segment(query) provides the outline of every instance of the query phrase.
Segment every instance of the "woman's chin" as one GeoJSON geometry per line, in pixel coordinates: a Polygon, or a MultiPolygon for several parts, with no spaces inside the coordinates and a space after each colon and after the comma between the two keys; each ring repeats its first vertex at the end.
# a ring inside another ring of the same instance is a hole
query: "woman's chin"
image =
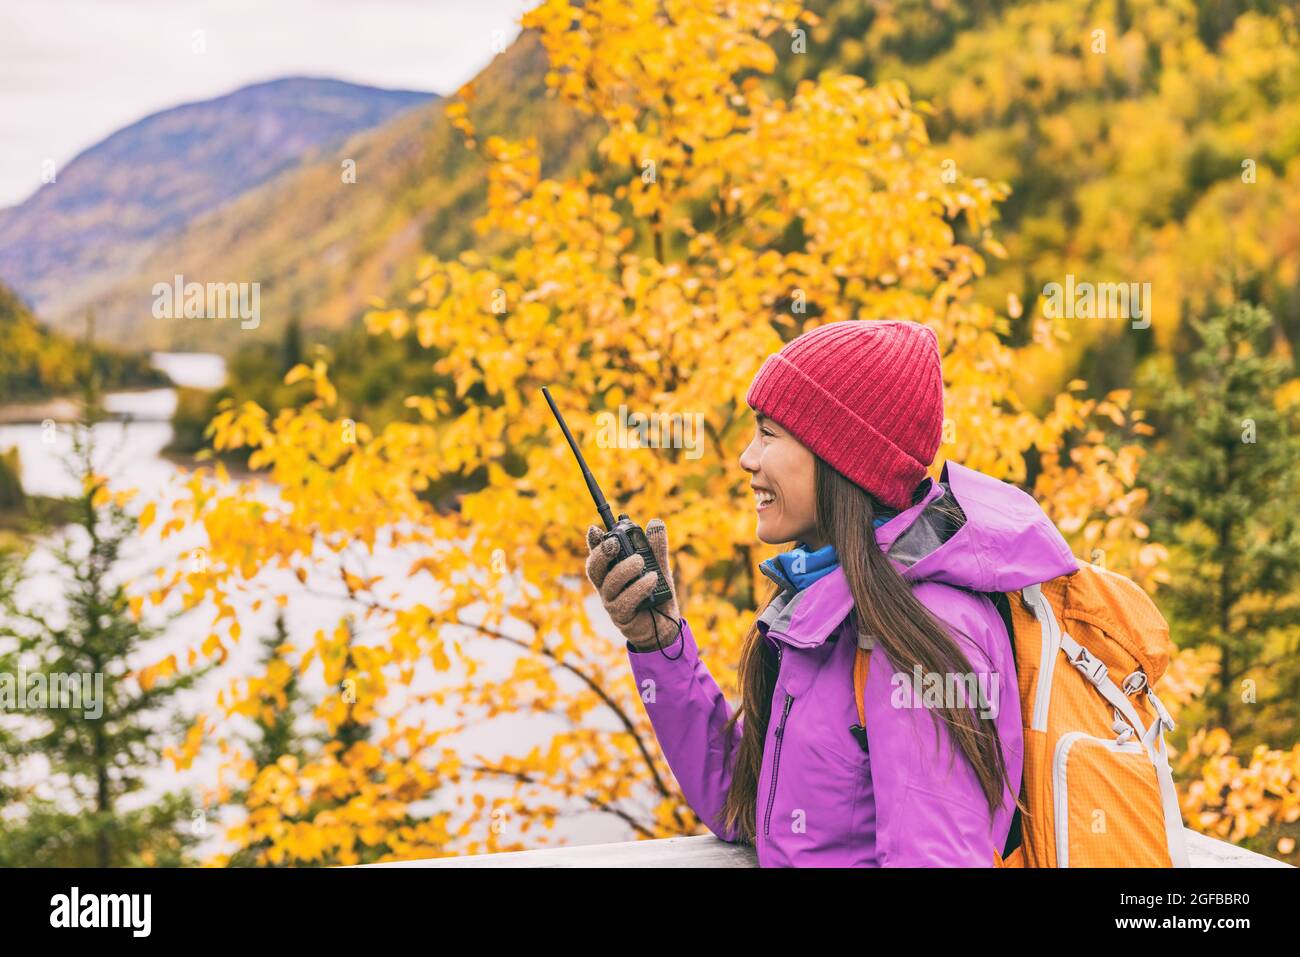
{"type": "Polygon", "coordinates": [[[757,519],[756,536],[763,544],[776,545],[791,541],[791,537],[783,532],[775,523],[765,520],[765,516],[760,513],[757,519]]]}

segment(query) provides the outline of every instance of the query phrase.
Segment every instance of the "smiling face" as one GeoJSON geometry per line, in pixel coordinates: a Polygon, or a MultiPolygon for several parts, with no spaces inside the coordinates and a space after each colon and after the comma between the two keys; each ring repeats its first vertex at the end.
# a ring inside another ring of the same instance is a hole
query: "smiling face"
{"type": "Polygon", "coordinates": [[[751,473],[757,513],[757,537],[766,544],[803,542],[815,549],[827,544],[817,534],[814,455],[790,433],[766,416],[755,411],[755,435],[740,457],[740,466],[751,473]]]}

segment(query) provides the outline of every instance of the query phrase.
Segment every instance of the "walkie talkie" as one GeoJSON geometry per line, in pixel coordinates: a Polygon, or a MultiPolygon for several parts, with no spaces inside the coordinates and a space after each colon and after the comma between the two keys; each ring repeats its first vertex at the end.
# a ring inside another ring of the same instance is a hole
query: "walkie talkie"
{"type": "Polygon", "coordinates": [[[601,543],[611,537],[618,539],[619,548],[618,562],[634,554],[642,556],[645,572],[655,572],[658,579],[654,591],[636,607],[638,611],[651,610],[671,600],[673,596],[643,530],[624,513],[620,513],[616,522],[610,507],[586,463],[580,450],[547,388],[543,386],[542,391],[577,460],[588,488],[607,531],[601,543]]]}

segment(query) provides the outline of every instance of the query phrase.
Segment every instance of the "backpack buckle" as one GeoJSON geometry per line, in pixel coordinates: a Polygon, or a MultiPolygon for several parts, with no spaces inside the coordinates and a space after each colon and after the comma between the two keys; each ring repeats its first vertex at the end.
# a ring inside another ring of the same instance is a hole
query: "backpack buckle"
{"type": "Polygon", "coordinates": [[[1174,730],[1176,726],[1169,712],[1157,696],[1155,695],[1154,690],[1148,689],[1147,694],[1149,700],[1156,711],[1160,721],[1164,724],[1165,728],[1170,731],[1174,730]]]}
{"type": "Polygon", "coordinates": [[[1120,745],[1124,744],[1134,732],[1133,728],[1123,717],[1117,708],[1112,707],[1114,719],[1112,725],[1112,730],[1117,734],[1116,743],[1120,745]]]}
{"type": "Polygon", "coordinates": [[[864,725],[855,724],[850,726],[850,731],[861,748],[864,752],[869,753],[868,738],[864,725]]]}
{"type": "Polygon", "coordinates": [[[1043,601],[1041,590],[1041,584],[1036,583],[1021,590],[1021,596],[1022,602],[1036,619],[1041,621],[1042,617],[1039,612],[1040,606],[1043,601]]]}
{"type": "Polygon", "coordinates": [[[1070,662],[1090,681],[1095,685],[1100,686],[1107,678],[1108,670],[1104,662],[1089,653],[1086,647],[1079,646],[1079,652],[1077,657],[1069,657],[1070,662]]]}
{"type": "Polygon", "coordinates": [[[1127,695],[1132,695],[1140,691],[1145,687],[1147,682],[1145,674],[1140,668],[1126,676],[1123,682],[1122,687],[1123,692],[1127,695]]]}

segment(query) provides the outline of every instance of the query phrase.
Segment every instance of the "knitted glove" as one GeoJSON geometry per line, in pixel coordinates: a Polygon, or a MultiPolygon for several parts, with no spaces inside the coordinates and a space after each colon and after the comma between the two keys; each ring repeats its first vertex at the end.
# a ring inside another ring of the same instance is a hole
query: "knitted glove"
{"type": "Polygon", "coordinates": [[[596,588],[609,615],[626,639],[639,650],[646,651],[668,647],[677,637],[680,617],[675,586],[669,561],[666,528],[662,520],[654,518],[644,528],[651,548],[672,594],[671,601],[650,610],[636,611],[637,605],[653,592],[657,579],[653,571],[644,571],[645,564],[640,555],[632,555],[616,562],[618,543],[613,537],[601,543],[606,531],[595,525],[590,525],[586,534],[590,551],[586,565],[587,576],[596,588]]]}

